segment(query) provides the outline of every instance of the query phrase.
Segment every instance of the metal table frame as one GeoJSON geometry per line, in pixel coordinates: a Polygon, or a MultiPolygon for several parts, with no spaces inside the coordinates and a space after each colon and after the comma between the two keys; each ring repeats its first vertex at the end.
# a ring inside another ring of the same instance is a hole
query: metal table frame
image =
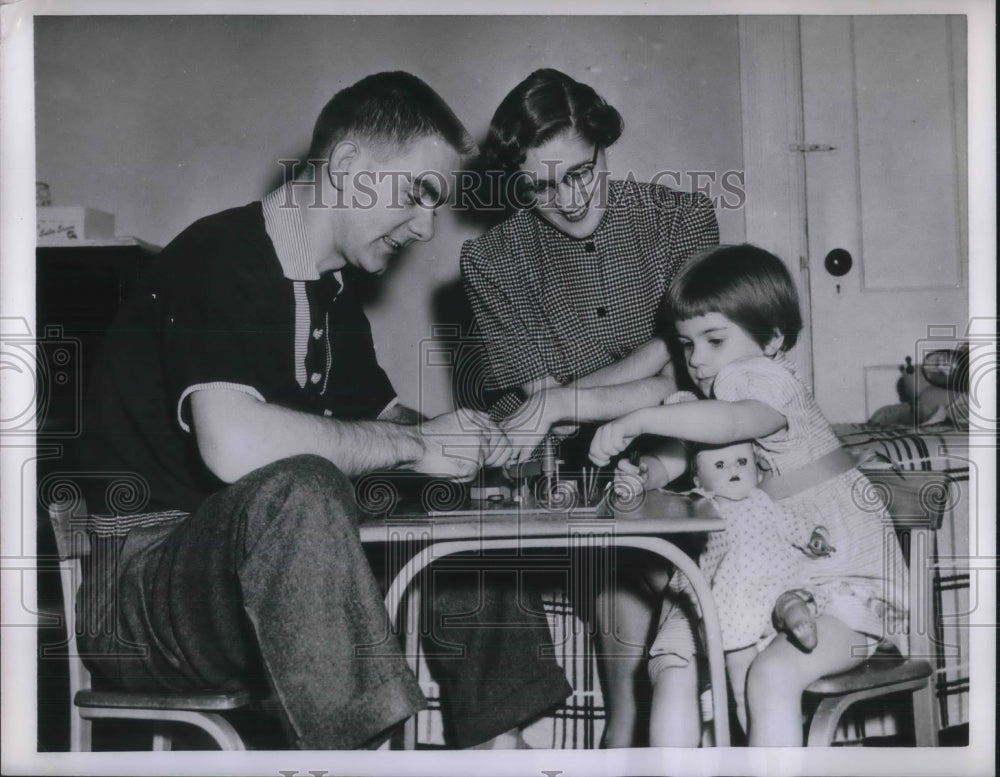
{"type": "MultiPolygon", "coordinates": [[[[498,549],[546,548],[571,550],[580,545],[598,540],[610,547],[641,549],[659,556],[676,566],[690,581],[702,613],[710,673],[716,746],[729,746],[730,738],[726,679],[720,625],[709,585],[696,563],[681,549],[663,536],[722,530],[724,525],[708,501],[665,492],[649,492],[639,505],[604,515],[588,512],[534,510],[497,512],[489,509],[443,514],[415,511],[361,524],[360,530],[362,543],[388,543],[390,547],[417,540],[421,546],[404,564],[389,587],[385,600],[393,633],[397,633],[401,605],[413,579],[436,560],[457,554],[498,549]]],[[[416,734],[415,721],[411,718],[406,727],[404,748],[415,747],[416,734]]]]}

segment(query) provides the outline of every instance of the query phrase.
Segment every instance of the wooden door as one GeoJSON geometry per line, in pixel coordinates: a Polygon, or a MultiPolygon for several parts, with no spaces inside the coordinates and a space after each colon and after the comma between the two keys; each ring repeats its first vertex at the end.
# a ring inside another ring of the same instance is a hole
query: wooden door
{"type": "Polygon", "coordinates": [[[903,16],[800,17],[802,133],[799,151],[804,157],[807,279],[812,338],[813,385],[817,401],[831,421],[864,421],[878,406],[896,401],[894,388],[899,366],[908,354],[918,363],[928,345],[964,334],[968,320],[965,18],[961,16],[903,16]]]}

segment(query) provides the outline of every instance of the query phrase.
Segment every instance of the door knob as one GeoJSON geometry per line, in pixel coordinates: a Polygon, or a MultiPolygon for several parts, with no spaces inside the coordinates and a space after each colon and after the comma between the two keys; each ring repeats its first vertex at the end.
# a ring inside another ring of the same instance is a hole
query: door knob
{"type": "Polygon", "coordinates": [[[839,277],[847,274],[851,269],[853,265],[853,260],[851,254],[847,250],[840,248],[833,248],[826,256],[824,262],[824,267],[829,274],[835,277],[839,277]]]}

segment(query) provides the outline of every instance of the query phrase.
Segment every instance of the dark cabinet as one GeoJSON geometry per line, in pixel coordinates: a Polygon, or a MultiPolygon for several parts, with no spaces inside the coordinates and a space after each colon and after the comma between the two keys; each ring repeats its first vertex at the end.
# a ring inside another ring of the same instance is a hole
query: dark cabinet
{"type": "Polygon", "coordinates": [[[39,445],[50,443],[64,445],[79,434],[84,394],[103,334],[143,271],[158,249],[132,237],[102,241],[40,241],[36,254],[36,331],[38,338],[36,361],[39,445]]]}

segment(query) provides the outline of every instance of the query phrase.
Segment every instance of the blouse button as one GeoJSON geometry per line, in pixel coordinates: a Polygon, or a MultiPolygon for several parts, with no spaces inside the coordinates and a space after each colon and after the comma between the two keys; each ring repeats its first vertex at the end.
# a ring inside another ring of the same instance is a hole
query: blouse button
{"type": "Polygon", "coordinates": [[[310,380],[313,384],[317,384],[322,378],[321,373],[315,372],[310,375],[310,380]]]}
{"type": "Polygon", "coordinates": [[[601,306],[596,309],[596,314],[598,318],[605,318],[608,313],[607,309],[603,306],[601,306]]]}
{"type": "Polygon", "coordinates": [[[323,329],[319,328],[313,329],[312,335],[313,339],[318,340],[323,336],[323,329]]]}
{"type": "Polygon", "coordinates": [[[327,409],[325,409],[322,414],[326,417],[331,417],[333,414],[331,410],[327,409]]]}
{"type": "Polygon", "coordinates": [[[585,249],[587,253],[596,253],[596,247],[595,242],[589,241],[585,243],[585,249]]]}

